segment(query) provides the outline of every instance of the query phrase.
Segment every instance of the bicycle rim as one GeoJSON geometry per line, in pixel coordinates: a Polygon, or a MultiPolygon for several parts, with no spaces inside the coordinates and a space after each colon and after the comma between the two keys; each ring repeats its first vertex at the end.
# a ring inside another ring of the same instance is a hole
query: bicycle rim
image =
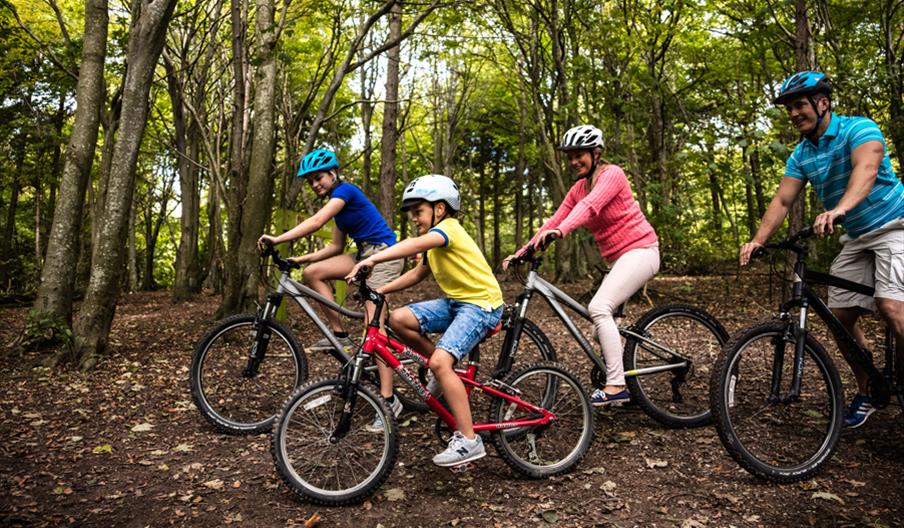
{"type": "Polygon", "coordinates": [[[270,335],[264,359],[254,377],[246,377],[244,373],[248,363],[248,356],[255,342],[257,333],[253,316],[241,316],[225,322],[209,334],[197,351],[192,370],[193,394],[200,410],[219,431],[235,434],[259,433],[270,429],[284,399],[307,377],[306,366],[295,348],[294,339],[287,331],[273,323],[268,323],[270,335]]]}
{"type": "MultiPolygon", "coordinates": [[[[493,436],[493,441],[499,453],[512,468],[523,475],[534,478],[546,477],[570,471],[582,459],[593,438],[593,412],[585,390],[574,375],[557,364],[547,362],[528,366],[516,371],[506,380],[506,384],[520,391],[520,399],[533,403],[544,402],[541,406],[553,412],[557,419],[547,426],[496,432],[493,436]],[[550,386],[556,388],[551,394],[550,386]]],[[[490,418],[493,422],[535,418],[535,414],[497,397],[493,403],[490,418]]]]}
{"type": "Polygon", "coordinates": [[[636,331],[651,342],[629,337],[626,342],[625,359],[627,382],[633,398],[647,414],[664,425],[675,428],[700,426],[710,422],[709,385],[713,366],[727,338],[726,332],[714,318],[702,310],[688,306],[677,305],[657,308],[643,316],[635,325],[636,331]],[[645,369],[661,368],[682,363],[688,365],[650,374],[640,374],[645,369]]]}
{"type": "Polygon", "coordinates": [[[299,389],[286,404],[274,428],[272,452],[280,477],[299,495],[313,502],[330,505],[342,505],[361,501],[374,492],[391,472],[397,452],[397,426],[395,420],[371,389],[359,385],[348,433],[335,443],[329,441],[340,419],[346,402],[337,391],[337,380],[319,380],[299,389]],[[379,412],[385,426],[382,431],[374,432],[367,429],[379,412]]]}
{"type": "Polygon", "coordinates": [[[787,403],[769,401],[776,339],[780,340],[784,349],[780,395],[785,396],[791,383],[794,343],[783,339],[784,329],[783,325],[773,325],[744,335],[730,348],[720,370],[721,377],[714,400],[720,437],[732,457],[754,475],[773,481],[790,482],[805,479],[817,473],[830,458],[837,444],[842,425],[843,397],[837,372],[820,345],[808,336],[805,352],[800,397],[795,401],[787,403]]]}

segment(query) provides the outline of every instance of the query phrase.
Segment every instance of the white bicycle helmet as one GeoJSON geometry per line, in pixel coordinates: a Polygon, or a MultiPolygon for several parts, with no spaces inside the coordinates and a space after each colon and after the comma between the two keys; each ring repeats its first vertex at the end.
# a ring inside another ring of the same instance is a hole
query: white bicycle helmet
{"type": "Polygon", "coordinates": [[[603,136],[601,130],[592,125],[579,125],[568,130],[564,135],[562,142],[557,148],[562,151],[581,150],[589,150],[594,148],[603,146],[603,136]]]}
{"type": "Polygon", "coordinates": [[[443,175],[430,174],[413,179],[403,192],[401,209],[403,212],[423,201],[433,203],[444,200],[452,210],[459,211],[461,207],[461,198],[458,186],[452,179],[443,175]]]}

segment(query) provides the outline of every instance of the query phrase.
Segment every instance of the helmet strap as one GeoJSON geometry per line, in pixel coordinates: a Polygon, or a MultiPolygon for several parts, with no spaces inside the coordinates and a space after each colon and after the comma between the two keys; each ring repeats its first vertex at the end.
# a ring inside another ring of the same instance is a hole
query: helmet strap
{"type": "Polygon", "coordinates": [[[815,99],[812,94],[807,96],[807,98],[817,116],[816,124],[812,130],[803,134],[806,137],[815,143],[819,140],[816,135],[820,128],[822,121],[829,110],[828,106],[823,112],[819,112],[816,99],[815,99]]]}

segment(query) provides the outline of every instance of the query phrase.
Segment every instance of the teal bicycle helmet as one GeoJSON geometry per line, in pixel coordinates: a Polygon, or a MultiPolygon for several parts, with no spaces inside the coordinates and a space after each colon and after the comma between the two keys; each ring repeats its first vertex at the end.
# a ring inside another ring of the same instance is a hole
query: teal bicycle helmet
{"type": "Polygon", "coordinates": [[[812,71],[803,71],[794,74],[787,78],[782,84],[779,95],[774,99],[773,104],[785,104],[789,99],[801,96],[813,95],[819,93],[830,95],[832,91],[832,87],[828,78],[824,73],[812,71]]]}
{"type": "Polygon", "coordinates": [[[300,164],[297,177],[304,177],[310,174],[339,168],[339,163],[335,154],[330,151],[322,149],[317,149],[305,155],[300,164]]]}

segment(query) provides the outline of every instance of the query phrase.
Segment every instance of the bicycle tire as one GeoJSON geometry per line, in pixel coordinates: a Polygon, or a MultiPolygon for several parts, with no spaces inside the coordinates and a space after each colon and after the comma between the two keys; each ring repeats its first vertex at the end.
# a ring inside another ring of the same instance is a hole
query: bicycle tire
{"type": "MultiPolygon", "coordinates": [[[[569,472],[583,459],[593,439],[594,433],[594,414],[587,392],[576,375],[561,365],[551,362],[540,362],[517,369],[505,379],[505,384],[520,391],[520,398],[535,405],[542,401],[541,406],[556,413],[556,421],[547,426],[496,431],[491,436],[491,440],[503,460],[517,473],[530,478],[544,478],[569,472]],[[550,385],[556,388],[552,391],[548,390],[550,385]]],[[[490,414],[490,422],[498,422],[529,417],[528,411],[519,409],[516,405],[497,397],[493,399],[490,414]]]]}
{"type": "Polygon", "coordinates": [[[255,376],[247,377],[243,375],[251,348],[257,339],[256,316],[247,314],[232,316],[221,321],[200,340],[193,353],[189,377],[193,401],[201,413],[218,432],[235,435],[259,434],[270,430],[283,400],[297,387],[306,381],[308,374],[307,358],[291,331],[276,320],[261,321],[261,328],[271,332],[264,358],[255,376]]]}
{"type": "MultiPolygon", "coordinates": [[[[532,364],[540,362],[557,362],[557,355],[555,349],[549,339],[536,323],[527,318],[523,318],[522,333],[514,347],[510,346],[506,351],[507,335],[512,329],[512,322],[506,322],[505,332],[500,332],[486,343],[481,345],[481,352],[499,350],[499,356],[496,361],[497,368],[493,373],[493,377],[501,379],[506,377],[512,369],[506,369],[500,368],[506,356],[512,356],[512,366],[517,359],[522,364],[532,364]],[[494,345],[496,338],[502,342],[498,345],[494,345]]],[[[482,357],[482,362],[487,363],[486,357],[482,357]]]]}
{"type": "Polygon", "coordinates": [[[803,376],[800,397],[792,403],[769,402],[776,339],[781,339],[785,350],[780,394],[784,395],[790,382],[794,351],[794,340],[787,337],[787,323],[774,322],[754,326],[731,340],[717,362],[711,385],[711,401],[716,427],[723,445],[733,459],[747,471],[759,478],[777,483],[790,483],[810,478],[821,471],[834,453],[843,427],[844,407],[843,391],[837,368],[820,343],[810,334],[806,335],[803,376]],[[803,454],[797,455],[791,451],[802,447],[803,454]]]}
{"type": "Polygon", "coordinates": [[[311,382],[295,391],[285,403],[274,425],[271,441],[271,452],[278,474],[296,496],[314,504],[337,506],[359,503],[374,493],[391,474],[398,454],[398,426],[395,417],[379,394],[366,385],[358,385],[349,433],[335,443],[329,440],[347,402],[342,397],[342,382],[334,379],[319,379],[311,382]],[[365,426],[373,421],[375,414],[381,414],[384,430],[376,433],[367,430],[365,426]],[[348,469],[351,476],[347,481],[340,475],[341,469],[348,469]],[[355,474],[356,469],[362,472],[362,478],[355,474]]]}
{"type": "Polygon", "coordinates": [[[687,428],[703,426],[711,422],[711,413],[709,403],[709,384],[711,376],[711,368],[728,338],[727,332],[717,319],[702,309],[682,304],[672,304],[655,308],[647,312],[633,325],[632,330],[665,348],[674,351],[691,360],[691,366],[678,370],[669,370],[648,375],[634,376],[629,374],[637,369],[666,366],[676,359],[660,357],[664,352],[632,336],[627,336],[623,359],[627,375],[626,382],[633,400],[654,420],[671,428],[687,428]]]}

